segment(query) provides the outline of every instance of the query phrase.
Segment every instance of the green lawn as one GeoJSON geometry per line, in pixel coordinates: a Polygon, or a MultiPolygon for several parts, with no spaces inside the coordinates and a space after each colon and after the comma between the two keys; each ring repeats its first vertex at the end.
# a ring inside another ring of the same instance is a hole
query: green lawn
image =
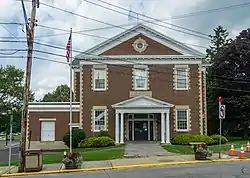
{"type": "Polygon", "coordinates": [[[0,145],[0,149],[8,148],[8,146],[2,145],[0,145]]]}
{"type": "MultiPolygon", "coordinates": [[[[215,153],[217,153],[221,151],[229,151],[232,144],[233,144],[235,148],[240,148],[241,145],[247,146],[246,145],[248,141],[248,140],[234,140],[230,141],[226,144],[221,146],[221,149],[219,145],[217,145],[209,146],[208,149],[215,153]]],[[[168,145],[163,147],[170,152],[184,154],[192,154],[194,153],[192,147],[188,145],[168,145]]]]}
{"type": "MultiPolygon", "coordinates": [[[[83,157],[85,161],[91,161],[106,160],[110,160],[115,159],[122,158],[124,154],[124,145],[117,145],[119,146],[115,146],[103,148],[77,148],[72,151],[81,152],[83,157]]],[[[46,154],[43,157],[43,164],[48,164],[61,163],[63,158],[63,152],[59,153],[51,154],[46,154]]],[[[0,166],[6,166],[9,164],[7,163],[0,163],[0,166]]],[[[18,162],[13,160],[12,165],[18,165],[18,162]]]]}

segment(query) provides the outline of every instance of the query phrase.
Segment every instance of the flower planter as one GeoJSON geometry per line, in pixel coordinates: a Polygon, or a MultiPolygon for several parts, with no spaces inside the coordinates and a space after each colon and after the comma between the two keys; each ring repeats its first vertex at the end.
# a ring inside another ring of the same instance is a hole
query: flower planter
{"type": "Polygon", "coordinates": [[[195,160],[206,160],[207,156],[205,155],[203,154],[205,153],[196,152],[195,155],[195,160]]]}
{"type": "Polygon", "coordinates": [[[65,165],[65,169],[78,169],[80,167],[74,164],[63,164],[65,165]]]}
{"type": "Polygon", "coordinates": [[[81,154],[77,152],[74,152],[70,153],[64,158],[62,162],[64,163],[65,169],[76,169],[81,168],[81,165],[83,161],[81,154]]]}

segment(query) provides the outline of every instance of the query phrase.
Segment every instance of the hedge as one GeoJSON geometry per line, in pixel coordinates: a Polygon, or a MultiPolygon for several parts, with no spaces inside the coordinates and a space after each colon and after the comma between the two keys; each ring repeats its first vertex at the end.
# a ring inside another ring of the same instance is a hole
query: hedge
{"type": "MultiPolygon", "coordinates": [[[[220,135],[216,134],[209,136],[214,140],[214,144],[219,144],[220,140],[220,135]]],[[[221,137],[221,143],[224,144],[228,142],[228,139],[226,137],[222,136],[221,137]]]]}
{"type": "MultiPolygon", "coordinates": [[[[188,133],[186,134],[181,134],[174,137],[172,141],[172,144],[181,145],[189,145],[190,142],[204,142],[208,145],[218,144],[219,143],[218,141],[220,137],[218,136],[220,135],[212,135],[211,137],[206,135],[200,135],[196,134],[198,135],[188,134],[188,133]]],[[[222,137],[222,142],[224,145],[227,141],[228,140],[224,137],[222,137]]]]}
{"type": "Polygon", "coordinates": [[[85,148],[92,148],[103,147],[114,146],[115,144],[115,143],[113,139],[107,136],[103,136],[99,137],[93,136],[95,137],[90,137],[85,139],[80,143],[80,147],[85,148]]]}
{"type": "MultiPolygon", "coordinates": [[[[80,142],[85,139],[86,136],[84,131],[82,129],[74,128],[72,130],[72,148],[77,148],[80,142]]],[[[64,135],[63,140],[63,141],[69,148],[70,146],[70,132],[68,132],[64,135]]]]}

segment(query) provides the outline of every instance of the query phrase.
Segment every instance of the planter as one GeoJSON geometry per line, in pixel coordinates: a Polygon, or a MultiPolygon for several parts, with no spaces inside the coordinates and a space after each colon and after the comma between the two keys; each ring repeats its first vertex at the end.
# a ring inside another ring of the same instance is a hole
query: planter
{"type": "Polygon", "coordinates": [[[80,167],[74,164],[63,164],[65,165],[65,169],[78,169],[80,167]]]}
{"type": "Polygon", "coordinates": [[[195,154],[195,160],[206,160],[207,156],[203,153],[197,152],[195,154]]]}

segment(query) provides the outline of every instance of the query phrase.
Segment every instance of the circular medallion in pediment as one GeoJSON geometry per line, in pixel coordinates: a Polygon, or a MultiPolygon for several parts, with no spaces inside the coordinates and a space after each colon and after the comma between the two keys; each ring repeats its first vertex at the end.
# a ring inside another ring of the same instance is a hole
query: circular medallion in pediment
{"type": "Polygon", "coordinates": [[[140,37],[137,39],[136,39],[132,45],[135,51],[139,52],[140,53],[146,50],[146,49],[148,45],[145,40],[140,37]]]}

